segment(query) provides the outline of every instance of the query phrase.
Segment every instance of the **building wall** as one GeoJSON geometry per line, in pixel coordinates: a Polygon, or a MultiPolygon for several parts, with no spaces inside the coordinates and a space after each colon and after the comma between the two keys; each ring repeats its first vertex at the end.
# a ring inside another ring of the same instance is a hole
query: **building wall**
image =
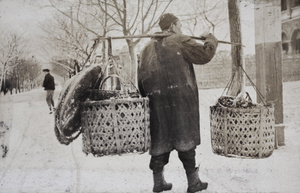
{"type": "MultiPolygon", "coordinates": [[[[205,89],[212,88],[225,88],[230,81],[232,74],[232,65],[231,60],[226,60],[224,61],[216,61],[203,65],[194,65],[196,77],[199,88],[205,89]]],[[[284,57],[282,61],[283,71],[283,82],[294,81],[300,81],[300,57],[289,57],[291,58],[284,57]]],[[[245,59],[245,70],[251,81],[255,84],[256,80],[256,69],[255,60],[251,59],[245,59]]],[[[246,85],[251,85],[249,80],[246,76],[246,85]]]]}
{"type": "Polygon", "coordinates": [[[283,58],[283,65],[282,63],[283,69],[283,81],[285,82],[292,81],[296,81],[300,80],[300,55],[297,55],[293,57],[287,57],[283,58]]]}

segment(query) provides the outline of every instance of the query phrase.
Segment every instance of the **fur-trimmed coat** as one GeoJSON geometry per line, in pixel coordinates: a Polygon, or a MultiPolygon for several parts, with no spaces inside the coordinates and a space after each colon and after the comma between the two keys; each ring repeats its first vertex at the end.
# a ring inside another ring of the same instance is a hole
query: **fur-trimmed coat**
{"type": "Polygon", "coordinates": [[[140,91],[143,96],[148,96],[150,100],[150,120],[151,146],[150,155],[160,155],[166,152],[171,152],[174,148],[178,151],[186,151],[191,149],[200,144],[200,126],[198,89],[194,69],[193,64],[204,64],[209,62],[213,58],[218,42],[211,33],[203,44],[199,43],[192,39],[188,36],[180,34],[175,34],[170,36],[162,38],[153,38],[147,46],[143,50],[140,57],[140,62],[138,68],[138,83],[140,91]]]}

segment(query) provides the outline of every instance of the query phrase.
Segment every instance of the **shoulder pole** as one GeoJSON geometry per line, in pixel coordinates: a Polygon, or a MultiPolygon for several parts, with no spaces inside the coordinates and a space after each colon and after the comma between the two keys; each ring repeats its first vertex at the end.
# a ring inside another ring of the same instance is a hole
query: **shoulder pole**
{"type": "MultiPolygon", "coordinates": [[[[167,34],[146,34],[136,35],[120,36],[116,36],[108,37],[98,36],[100,37],[95,39],[124,39],[141,38],[150,38],[161,37],[165,37],[173,35],[174,34],[169,34],[165,33],[167,34]]],[[[218,40],[218,43],[227,44],[235,45],[236,46],[240,46],[240,45],[244,47],[245,46],[240,43],[238,43],[230,42],[226,41],[218,40]]],[[[204,41],[205,41],[205,37],[203,37],[189,36],[193,39],[204,41]]]]}

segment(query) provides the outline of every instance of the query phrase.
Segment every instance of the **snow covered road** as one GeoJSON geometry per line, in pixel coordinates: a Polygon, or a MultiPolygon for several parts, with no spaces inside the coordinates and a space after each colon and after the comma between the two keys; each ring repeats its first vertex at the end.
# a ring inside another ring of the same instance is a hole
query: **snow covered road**
{"type": "MultiPolygon", "coordinates": [[[[150,158],[148,152],[140,155],[134,154],[116,156],[94,157],[90,155],[86,156],[81,149],[82,142],[80,137],[68,146],[62,145],[56,139],[53,128],[54,122],[54,116],[49,114],[44,100],[45,94],[42,89],[29,92],[0,98],[2,114],[0,120],[4,117],[3,112],[8,104],[11,103],[11,111],[12,121],[9,136],[9,151],[6,157],[0,160],[0,193],[17,192],[37,193],[86,192],[100,193],[105,192],[119,193],[128,192],[151,192],[153,183],[151,171],[148,166],[150,158]]],[[[300,129],[299,125],[300,109],[300,82],[284,83],[285,145],[274,151],[270,158],[260,159],[249,159],[229,158],[213,154],[211,150],[209,120],[209,108],[222,93],[223,89],[205,90],[200,90],[201,130],[202,145],[197,148],[197,161],[200,165],[200,178],[209,183],[208,189],[201,192],[265,192],[300,193],[300,129]]],[[[175,151],[171,155],[169,164],[165,167],[165,177],[167,181],[173,183],[173,188],[170,192],[178,193],[186,192],[187,184],[185,173],[175,151]]],[[[56,100],[59,92],[55,92],[56,100]]]]}
{"type": "Polygon", "coordinates": [[[9,147],[8,157],[3,159],[5,166],[1,172],[0,177],[0,192],[56,192],[63,189],[67,190],[69,186],[74,186],[74,182],[76,182],[76,167],[70,147],[61,146],[56,140],[53,129],[53,115],[49,115],[44,101],[29,100],[28,102],[15,102],[13,105],[13,119],[12,128],[10,132],[9,147]]]}

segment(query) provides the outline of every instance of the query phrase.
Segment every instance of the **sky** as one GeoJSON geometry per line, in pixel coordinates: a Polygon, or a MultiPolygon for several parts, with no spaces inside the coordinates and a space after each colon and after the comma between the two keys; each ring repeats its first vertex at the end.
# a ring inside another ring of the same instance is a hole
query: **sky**
{"type": "MultiPolygon", "coordinates": [[[[42,8],[39,6],[48,2],[48,0],[0,0],[0,30],[7,30],[11,33],[21,34],[26,38],[30,39],[31,47],[33,54],[42,54],[37,52],[41,49],[38,48],[41,46],[40,36],[43,32],[40,30],[39,25],[49,19],[53,14],[49,8],[42,8]]],[[[244,50],[244,55],[250,54],[254,54],[255,50],[254,39],[254,26],[253,19],[254,21],[253,5],[246,0],[241,1],[241,16],[243,44],[245,45],[244,50]]],[[[219,45],[218,50],[229,50],[231,46],[227,45],[219,45]]],[[[221,37],[224,31],[220,30],[214,35],[221,37]]],[[[229,37],[225,40],[229,42],[229,37]]]]}
{"type": "Polygon", "coordinates": [[[29,40],[30,48],[29,55],[38,55],[39,49],[41,45],[40,37],[43,32],[39,27],[40,23],[44,22],[46,19],[51,17],[51,11],[48,9],[39,7],[48,0],[0,0],[0,30],[5,31],[12,34],[16,34],[29,40]]]}
{"type": "Polygon", "coordinates": [[[25,35],[30,34],[34,34],[39,33],[39,29],[38,24],[51,16],[51,13],[46,9],[41,9],[38,4],[46,0],[36,1],[38,0],[0,0],[0,19],[1,29],[6,28],[5,29],[13,32],[17,31],[25,35]]]}

